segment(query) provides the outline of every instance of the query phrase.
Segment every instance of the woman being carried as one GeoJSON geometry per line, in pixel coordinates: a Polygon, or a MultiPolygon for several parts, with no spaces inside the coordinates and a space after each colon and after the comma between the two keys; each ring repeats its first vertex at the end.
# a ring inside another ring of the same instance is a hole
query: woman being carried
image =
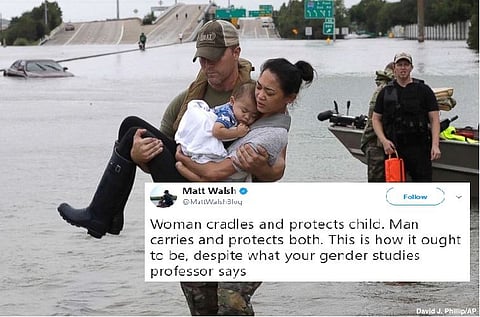
{"type": "MultiPolygon", "coordinates": [[[[87,229],[89,234],[98,239],[108,233],[118,235],[123,227],[124,220],[123,211],[134,182],[137,165],[150,174],[155,182],[185,182],[191,176],[190,180],[225,180],[237,172],[248,174],[237,167],[242,166],[250,166],[251,170],[261,170],[255,165],[258,161],[250,161],[249,157],[255,157],[255,150],[262,154],[267,152],[269,165],[273,165],[281,153],[284,157],[290,118],[286,112],[288,104],[294,101],[304,80],[309,84],[314,78],[314,70],[309,63],[300,61],[293,65],[284,58],[267,60],[262,67],[261,74],[256,86],[255,94],[257,103],[257,109],[263,116],[250,127],[250,132],[229,147],[229,158],[217,163],[197,164],[203,167],[197,171],[190,158],[177,153],[181,161],[178,165],[178,171],[175,167],[176,162],[175,155],[177,143],[173,140],[145,121],[137,117],[127,117],[120,126],[116,143],[111,157],[90,204],[86,208],[76,209],[66,203],[61,203],[57,209],[62,217],[70,224],[87,229]],[[148,140],[146,154],[140,155],[137,144],[142,147],[140,140],[148,140]],[[241,147],[246,143],[254,146],[241,147]],[[218,164],[212,168],[209,164],[218,164]],[[179,171],[187,177],[182,176],[179,171]]],[[[262,180],[268,180],[263,176],[262,180]]]]}
{"type": "Polygon", "coordinates": [[[239,168],[244,162],[239,161],[236,149],[245,144],[251,145],[250,150],[255,151],[259,146],[267,151],[269,164],[273,165],[279,156],[284,153],[287,143],[291,119],[287,112],[287,105],[295,101],[303,82],[310,84],[314,77],[314,70],[310,64],[304,61],[299,61],[294,64],[283,58],[268,59],[261,67],[261,73],[257,82],[255,95],[257,104],[257,109],[261,114],[260,118],[251,125],[249,133],[245,136],[235,141],[228,149],[228,158],[219,162],[211,162],[203,164],[196,163],[179,150],[176,155],[177,160],[176,167],[181,174],[192,181],[205,181],[232,180],[244,178],[247,173],[239,168]]]}

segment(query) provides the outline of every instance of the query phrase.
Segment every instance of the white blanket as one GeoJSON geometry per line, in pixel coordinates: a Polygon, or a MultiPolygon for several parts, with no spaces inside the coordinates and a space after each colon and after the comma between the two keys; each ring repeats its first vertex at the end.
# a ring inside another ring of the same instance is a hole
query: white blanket
{"type": "Polygon", "coordinates": [[[227,154],[222,142],[212,135],[212,129],[217,117],[213,110],[209,107],[207,103],[202,100],[193,100],[188,103],[186,111],[181,120],[177,131],[175,135],[175,140],[181,147],[184,154],[190,156],[195,161],[199,163],[205,163],[211,161],[219,161],[225,158],[227,154]]]}

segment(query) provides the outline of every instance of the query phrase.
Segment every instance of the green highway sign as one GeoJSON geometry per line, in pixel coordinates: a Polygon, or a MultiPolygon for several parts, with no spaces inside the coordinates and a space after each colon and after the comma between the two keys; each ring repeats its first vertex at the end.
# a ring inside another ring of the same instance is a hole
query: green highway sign
{"type": "Polygon", "coordinates": [[[252,11],[248,11],[248,16],[251,17],[260,17],[260,11],[258,10],[250,10],[252,11]]]}
{"type": "Polygon", "coordinates": [[[332,18],[334,15],[334,1],[330,0],[304,0],[304,19],[317,19],[332,18]]]}
{"type": "Polygon", "coordinates": [[[246,17],[246,9],[237,9],[234,8],[230,9],[216,9],[216,13],[215,14],[217,19],[228,19],[235,18],[246,17]]]}
{"type": "Polygon", "coordinates": [[[267,16],[271,17],[273,14],[273,6],[271,5],[259,5],[260,16],[264,16],[263,17],[267,16]]]}
{"type": "Polygon", "coordinates": [[[323,25],[323,34],[326,35],[332,35],[334,34],[335,24],[330,22],[324,22],[323,25]]]}
{"type": "Polygon", "coordinates": [[[259,5],[259,10],[262,11],[263,11],[267,13],[272,13],[273,11],[273,6],[271,5],[259,5]]]}

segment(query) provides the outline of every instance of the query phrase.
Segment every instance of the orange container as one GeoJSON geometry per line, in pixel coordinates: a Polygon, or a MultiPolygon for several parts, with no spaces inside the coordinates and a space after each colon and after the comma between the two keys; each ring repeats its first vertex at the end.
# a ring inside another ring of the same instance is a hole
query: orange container
{"type": "Polygon", "coordinates": [[[391,153],[388,159],[385,160],[385,172],[386,182],[405,182],[405,172],[404,163],[403,159],[399,158],[398,155],[397,151],[395,151],[395,156],[397,157],[392,157],[391,153]]]}

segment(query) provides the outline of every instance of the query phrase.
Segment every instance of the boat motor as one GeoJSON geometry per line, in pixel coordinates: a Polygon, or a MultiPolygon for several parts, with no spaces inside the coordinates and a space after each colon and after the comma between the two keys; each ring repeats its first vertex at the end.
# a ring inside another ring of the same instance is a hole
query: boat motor
{"type": "MultiPolygon", "coordinates": [[[[338,114],[338,104],[334,100],[335,110],[330,110],[324,111],[318,114],[317,117],[318,120],[321,121],[329,120],[330,123],[335,126],[345,126],[343,127],[351,126],[359,129],[363,129],[366,125],[368,118],[364,115],[357,116],[343,115],[338,114]]],[[[350,107],[350,100],[347,103],[347,112],[350,107]]]]}
{"type": "Polygon", "coordinates": [[[333,115],[337,115],[336,114],[335,112],[331,110],[326,110],[328,111],[324,111],[318,114],[317,117],[318,120],[321,121],[329,120],[333,115]]]}
{"type": "Polygon", "coordinates": [[[452,122],[459,118],[458,117],[456,114],[455,116],[449,119],[448,118],[444,119],[440,122],[440,133],[449,127],[451,122],[452,122]]]}

